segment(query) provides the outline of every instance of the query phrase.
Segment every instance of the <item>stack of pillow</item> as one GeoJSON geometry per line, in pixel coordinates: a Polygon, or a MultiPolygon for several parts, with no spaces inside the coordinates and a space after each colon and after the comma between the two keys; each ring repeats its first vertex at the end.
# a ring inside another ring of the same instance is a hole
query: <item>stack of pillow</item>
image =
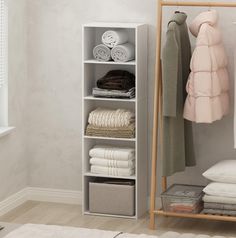
{"type": "Polygon", "coordinates": [[[203,174],[204,177],[212,181],[203,191],[205,192],[205,196],[203,198],[204,204],[204,208],[203,213],[208,214],[219,215],[236,216],[236,160],[227,160],[220,162],[215,165],[208,170],[203,174]]]}

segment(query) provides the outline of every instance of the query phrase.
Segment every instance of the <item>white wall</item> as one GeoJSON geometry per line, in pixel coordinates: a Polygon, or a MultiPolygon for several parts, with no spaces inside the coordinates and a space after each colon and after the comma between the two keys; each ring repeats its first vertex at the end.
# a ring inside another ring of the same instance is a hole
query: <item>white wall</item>
{"type": "Polygon", "coordinates": [[[18,128],[11,135],[1,138],[0,139],[0,179],[1,183],[0,188],[0,200],[1,200],[20,190],[26,186],[28,178],[26,153],[25,128],[27,124],[25,120],[26,106],[27,82],[26,38],[26,4],[25,0],[9,0],[9,78],[9,124],[18,128]]]}
{"type": "MultiPolygon", "coordinates": [[[[81,24],[93,21],[112,21],[147,22],[150,26],[151,37],[154,33],[155,13],[155,0],[149,1],[143,5],[143,0],[102,0],[90,0],[86,1],[70,0],[59,0],[55,1],[47,0],[28,0],[29,27],[29,69],[30,97],[29,118],[30,124],[28,129],[29,133],[30,182],[32,186],[49,187],[67,189],[81,189],[81,81],[81,37],[81,24]]],[[[153,48],[154,42],[152,39],[151,44],[150,52],[153,58],[153,48]]],[[[151,65],[150,70],[151,71],[155,65],[151,65]]]]}
{"type": "MultiPolygon", "coordinates": [[[[16,10],[10,19],[20,25],[12,30],[12,39],[10,81],[11,92],[10,113],[11,124],[17,126],[17,130],[12,135],[1,140],[0,147],[0,156],[1,164],[6,164],[7,169],[0,166],[0,180],[9,180],[11,185],[0,190],[0,198],[15,191],[26,184],[27,175],[25,171],[26,165],[25,154],[29,162],[29,186],[77,190],[81,190],[81,70],[81,23],[93,21],[103,21],[146,22],[149,26],[149,144],[151,149],[153,87],[154,77],[156,6],[156,0],[89,0],[85,1],[79,0],[27,0],[28,44],[27,48],[28,60],[28,85],[25,79],[26,60],[24,54],[25,50],[24,25],[25,4],[23,0],[11,0],[12,8],[16,10]],[[27,104],[27,117],[24,121],[25,94],[28,89],[27,104]],[[27,136],[24,143],[24,132],[25,126],[27,136]],[[26,143],[27,147],[24,154],[26,143]]],[[[233,110],[228,117],[212,125],[195,125],[195,144],[198,164],[196,168],[187,170],[185,174],[180,174],[174,177],[180,182],[205,183],[201,176],[202,171],[219,160],[229,158],[235,158],[235,152],[233,148],[233,110]]],[[[231,23],[235,18],[234,9],[220,9],[220,23],[224,35],[224,39],[229,57],[231,81],[233,87],[233,60],[232,51],[236,35],[231,23]]],[[[183,8],[179,10],[186,10],[190,20],[202,10],[207,10],[208,8],[183,8]]],[[[168,20],[176,8],[167,8],[164,13],[164,26],[168,20]]],[[[230,92],[233,100],[233,91],[230,92]]]]}
{"type": "MultiPolygon", "coordinates": [[[[50,187],[68,189],[81,189],[81,142],[80,138],[81,122],[81,23],[96,21],[146,22],[149,26],[149,136],[149,145],[151,145],[152,121],[152,111],[154,72],[155,35],[156,13],[156,0],[102,0],[89,0],[85,1],[71,0],[59,0],[55,1],[45,0],[28,0],[29,42],[28,54],[29,60],[30,103],[29,112],[29,136],[30,180],[31,186],[50,187]]],[[[232,111],[228,117],[212,125],[195,125],[195,144],[198,164],[196,168],[187,170],[186,174],[180,174],[174,177],[180,182],[205,183],[201,176],[202,171],[219,160],[229,158],[235,158],[235,152],[233,148],[233,115],[232,111]]],[[[231,23],[236,19],[233,9],[220,9],[220,24],[222,28],[229,58],[231,77],[233,82],[232,71],[233,66],[232,50],[236,35],[231,23]]],[[[190,20],[202,10],[208,10],[208,8],[180,8],[187,11],[190,20]]],[[[166,25],[169,18],[177,8],[169,8],[164,10],[164,25],[166,25]]],[[[164,28],[163,35],[166,33],[164,28]]]]}

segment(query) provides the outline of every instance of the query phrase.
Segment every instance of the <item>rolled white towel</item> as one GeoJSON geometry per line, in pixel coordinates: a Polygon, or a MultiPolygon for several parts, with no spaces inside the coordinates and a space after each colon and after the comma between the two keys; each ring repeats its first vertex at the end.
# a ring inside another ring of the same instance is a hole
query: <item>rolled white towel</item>
{"type": "Polygon", "coordinates": [[[134,169],[126,168],[111,168],[102,166],[98,166],[92,165],[91,168],[91,172],[93,173],[106,175],[119,176],[130,176],[134,174],[134,169]]]}
{"type": "Polygon", "coordinates": [[[134,117],[135,117],[134,113],[128,110],[122,109],[113,110],[100,108],[97,108],[97,109],[91,112],[88,119],[89,124],[100,127],[122,127],[129,126],[133,121],[134,123],[134,117]]]}
{"type": "Polygon", "coordinates": [[[112,47],[128,42],[128,35],[126,31],[126,30],[121,29],[119,30],[110,30],[105,32],[102,36],[102,40],[103,44],[104,44],[110,48],[114,48],[112,47]]]}
{"type": "Polygon", "coordinates": [[[110,61],[111,59],[111,52],[110,47],[109,49],[106,45],[102,44],[98,44],[100,45],[95,46],[93,50],[93,54],[95,59],[99,61],[110,61]]]}
{"type": "Polygon", "coordinates": [[[93,165],[109,167],[118,168],[134,168],[135,165],[134,160],[120,161],[122,160],[112,160],[100,158],[91,158],[90,160],[90,164],[93,165]]]}
{"type": "Polygon", "coordinates": [[[89,151],[89,153],[90,157],[94,157],[106,159],[113,160],[119,160],[123,161],[132,160],[135,158],[135,149],[133,148],[124,148],[114,147],[107,145],[97,145],[89,151]]]}
{"type": "Polygon", "coordinates": [[[135,48],[134,44],[130,43],[126,43],[126,44],[115,46],[111,51],[111,56],[114,61],[119,62],[125,62],[130,61],[135,59],[135,48]]]}

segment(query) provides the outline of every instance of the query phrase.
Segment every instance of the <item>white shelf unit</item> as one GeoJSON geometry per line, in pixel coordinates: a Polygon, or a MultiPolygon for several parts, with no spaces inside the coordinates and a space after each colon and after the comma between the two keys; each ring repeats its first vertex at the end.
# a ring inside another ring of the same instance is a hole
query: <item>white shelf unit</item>
{"type": "Polygon", "coordinates": [[[137,219],[146,213],[147,209],[147,165],[148,161],[147,154],[147,25],[139,23],[108,23],[96,22],[83,25],[83,44],[82,49],[83,53],[82,78],[83,83],[82,88],[83,107],[82,138],[82,172],[83,176],[82,181],[83,185],[83,214],[88,215],[98,215],[111,217],[112,216],[116,217],[131,218],[137,219]],[[123,216],[107,214],[99,214],[89,212],[89,182],[94,180],[96,177],[130,179],[135,181],[135,216],[123,216]],[[136,122],[136,137],[131,139],[123,138],[110,138],[86,136],[85,133],[89,113],[98,107],[102,107],[115,109],[120,108],[130,109],[135,112],[136,122]],[[135,175],[127,177],[107,176],[94,174],[90,172],[89,157],[89,151],[93,146],[100,144],[106,144],[118,146],[130,146],[135,148],[136,154],[136,162],[135,175]],[[104,62],[96,61],[93,57],[93,49],[96,45],[101,43],[101,37],[104,32],[113,29],[126,29],[129,37],[129,41],[135,44],[136,50],[136,55],[135,60],[128,62],[122,63],[110,61],[104,62]],[[109,71],[114,69],[126,70],[136,75],[136,96],[134,99],[96,98],[92,96],[92,88],[96,86],[96,80],[102,77],[109,71]]]}

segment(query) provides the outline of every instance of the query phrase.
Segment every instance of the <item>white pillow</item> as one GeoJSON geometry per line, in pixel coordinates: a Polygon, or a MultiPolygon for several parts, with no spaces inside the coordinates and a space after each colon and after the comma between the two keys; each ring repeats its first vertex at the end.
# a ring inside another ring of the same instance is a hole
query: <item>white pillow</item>
{"type": "Polygon", "coordinates": [[[235,183],[236,185],[236,160],[226,160],[218,163],[209,169],[205,172],[203,174],[204,177],[215,182],[230,183],[235,183]]]}
{"type": "Polygon", "coordinates": [[[207,195],[221,197],[231,197],[236,198],[236,184],[232,184],[222,183],[212,182],[214,183],[210,183],[207,187],[206,186],[203,190],[207,195]]]}

